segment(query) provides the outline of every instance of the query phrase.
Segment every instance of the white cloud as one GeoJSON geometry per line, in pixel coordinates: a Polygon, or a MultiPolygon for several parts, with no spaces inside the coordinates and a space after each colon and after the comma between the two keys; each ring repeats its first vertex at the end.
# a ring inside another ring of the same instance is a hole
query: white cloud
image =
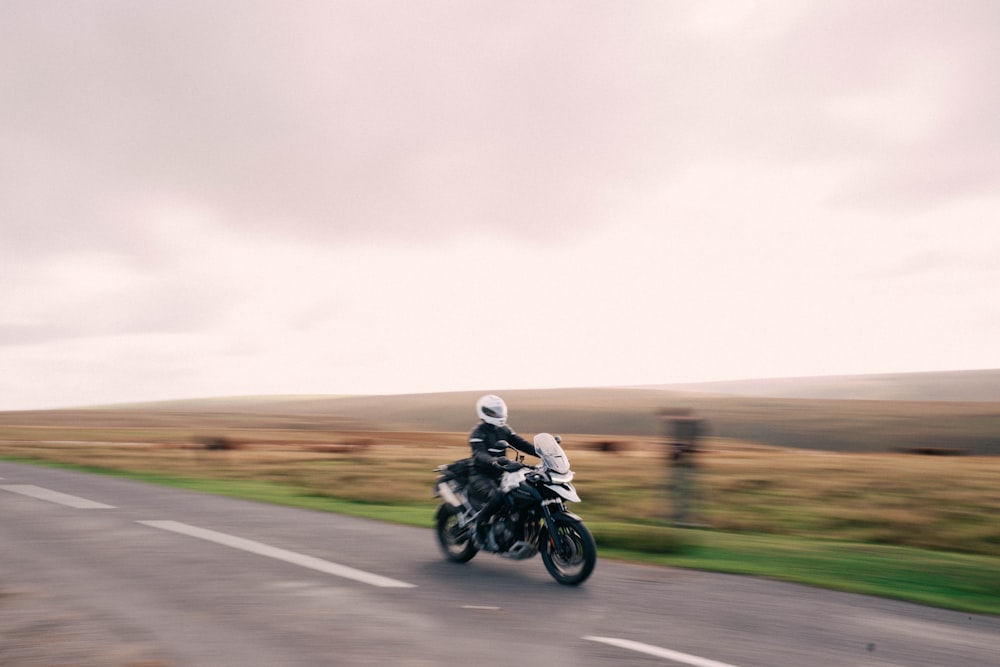
{"type": "Polygon", "coordinates": [[[688,4],[688,13],[683,25],[687,29],[704,36],[717,39],[747,39],[758,40],[772,38],[780,35],[788,29],[789,25],[805,11],[803,3],[791,0],[698,0],[688,4]]]}
{"type": "Polygon", "coordinates": [[[295,7],[259,0],[232,12],[183,2],[155,5],[13,3],[0,30],[0,70],[10,102],[0,109],[0,174],[9,195],[0,204],[0,364],[0,408],[232,393],[379,392],[674,381],[775,375],[920,370],[997,365],[998,173],[1000,99],[993,91],[995,3],[665,3],[299,3],[295,7]]]}
{"type": "Polygon", "coordinates": [[[866,133],[876,142],[885,141],[888,149],[895,145],[910,145],[931,138],[953,106],[956,70],[950,64],[931,58],[916,58],[909,66],[908,70],[890,85],[874,90],[832,99],[829,105],[830,113],[834,119],[853,124],[866,133]]]}

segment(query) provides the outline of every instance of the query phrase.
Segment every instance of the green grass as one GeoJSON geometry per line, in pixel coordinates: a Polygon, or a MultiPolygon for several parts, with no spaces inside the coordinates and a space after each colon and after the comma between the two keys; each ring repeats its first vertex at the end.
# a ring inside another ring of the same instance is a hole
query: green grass
{"type": "Polygon", "coordinates": [[[890,546],[768,535],[747,535],[698,530],[694,531],[689,547],[676,553],[655,554],[626,552],[614,549],[607,550],[607,556],[680,567],[764,577],[838,590],[896,599],[961,611],[1000,615],[1000,558],[890,546]]]}
{"type": "Polygon", "coordinates": [[[376,520],[428,528],[433,526],[432,516],[426,507],[407,505],[379,503],[369,503],[335,497],[288,484],[254,480],[201,478],[167,474],[154,471],[130,471],[59,462],[34,460],[21,457],[0,456],[2,460],[74,470],[117,477],[200,492],[251,500],[267,503],[354,516],[376,520]]]}
{"type": "MultiPolygon", "coordinates": [[[[953,553],[912,548],[790,536],[672,528],[651,521],[641,524],[599,520],[589,522],[604,558],[772,578],[832,589],[878,596],[968,612],[1000,615],[1000,558],[985,555],[953,553]]],[[[87,471],[209,493],[320,511],[325,511],[426,528],[432,525],[433,502],[369,503],[340,498],[286,483],[243,479],[215,479],[148,471],[123,471],[90,466],[40,461],[8,456],[4,459],[87,471]]]]}

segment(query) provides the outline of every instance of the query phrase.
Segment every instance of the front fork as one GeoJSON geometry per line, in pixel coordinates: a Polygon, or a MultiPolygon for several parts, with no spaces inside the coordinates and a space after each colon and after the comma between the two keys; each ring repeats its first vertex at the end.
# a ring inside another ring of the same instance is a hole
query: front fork
{"type": "Polygon", "coordinates": [[[564,503],[561,500],[553,499],[542,501],[541,505],[545,519],[545,523],[551,540],[555,547],[556,552],[562,556],[566,556],[566,546],[556,527],[555,517],[557,516],[566,518],[577,521],[582,521],[581,518],[567,510],[564,503]],[[551,505],[556,505],[556,511],[549,510],[551,505]]]}

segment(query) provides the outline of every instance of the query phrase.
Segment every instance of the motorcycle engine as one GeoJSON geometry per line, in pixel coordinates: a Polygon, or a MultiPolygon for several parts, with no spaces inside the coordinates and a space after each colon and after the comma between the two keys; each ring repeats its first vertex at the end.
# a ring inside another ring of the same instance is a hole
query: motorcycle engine
{"type": "Polygon", "coordinates": [[[493,536],[498,548],[502,551],[509,549],[517,539],[516,528],[519,517],[515,515],[513,516],[508,515],[503,517],[503,519],[494,523],[492,527],[493,536]]]}

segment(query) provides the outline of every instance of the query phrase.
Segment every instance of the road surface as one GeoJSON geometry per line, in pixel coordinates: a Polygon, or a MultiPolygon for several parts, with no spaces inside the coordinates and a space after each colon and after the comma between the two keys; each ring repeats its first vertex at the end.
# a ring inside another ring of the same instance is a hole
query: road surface
{"type": "Polygon", "coordinates": [[[482,553],[466,565],[447,563],[439,554],[431,531],[208,495],[96,475],[0,462],[0,664],[6,667],[67,666],[179,667],[369,665],[533,665],[585,667],[611,664],[713,667],[921,667],[1000,667],[1000,618],[961,613],[753,578],[599,561],[593,577],[580,588],[559,586],[548,576],[539,558],[517,563],[482,553]]]}

